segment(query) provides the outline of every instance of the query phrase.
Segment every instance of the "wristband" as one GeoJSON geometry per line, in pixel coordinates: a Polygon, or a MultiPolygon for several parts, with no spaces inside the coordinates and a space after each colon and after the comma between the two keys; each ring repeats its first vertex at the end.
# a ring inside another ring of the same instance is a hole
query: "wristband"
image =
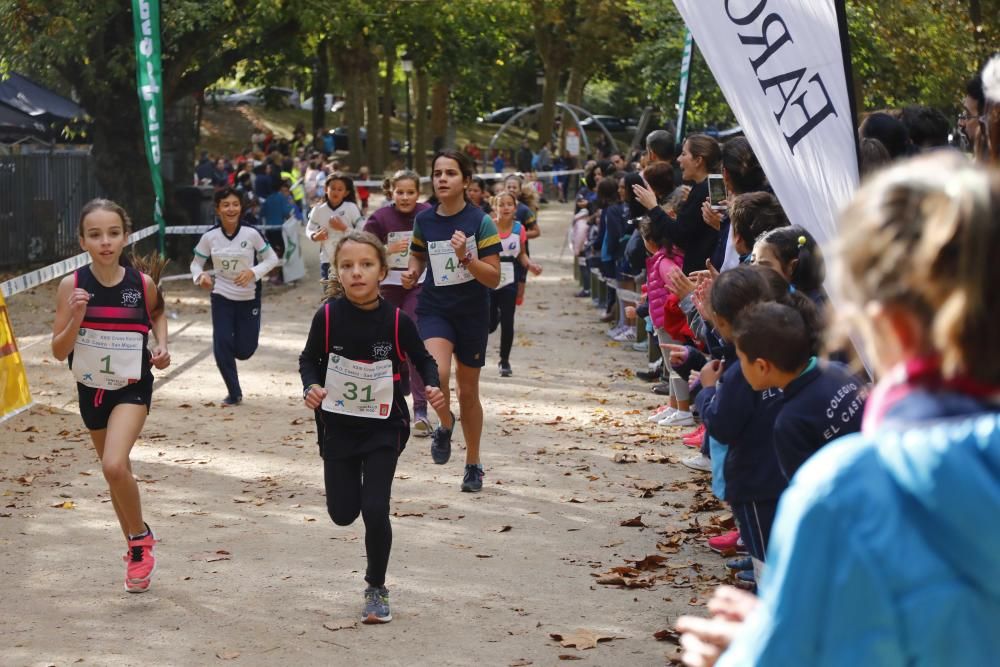
{"type": "Polygon", "coordinates": [[[319,387],[320,385],[313,383],[315,384],[311,384],[304,389],[303,394],[303,399],[305,400],[313,387],[319,387]]]}
{"type": "Polygon", "coordinates": [[[467,267],[474,259],[471,253],[467,253],[465,257],[459,260],[459,265],[463,267],[467,267]]]}

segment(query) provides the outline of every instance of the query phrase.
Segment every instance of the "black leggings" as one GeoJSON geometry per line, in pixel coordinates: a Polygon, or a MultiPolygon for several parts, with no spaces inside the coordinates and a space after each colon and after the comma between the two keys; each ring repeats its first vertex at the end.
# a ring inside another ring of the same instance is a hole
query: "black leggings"
{"type": "Polygon", "coordinates": [[[328,512],[335,524],[345,526],[352,524],[360,514],[365,524],[365,544],[368,563],[365,578],[370,586],[379,587],[384,585],[392,540],[392,534],[389,516],[391,487],[398,456],[397,451],[391,448],[383,447],[362,455],[348,458],[336,458],[328,457],[324,459],[324,472],[328,512]]]}
{"type": "Polygon", "coordinates": [[[500,360],[508,363],[514,336],[514,325],[517,291],[516,287],[512,286],[491,291],[491,333],[495,332],[498,326],[501,326],[500,360]]]}

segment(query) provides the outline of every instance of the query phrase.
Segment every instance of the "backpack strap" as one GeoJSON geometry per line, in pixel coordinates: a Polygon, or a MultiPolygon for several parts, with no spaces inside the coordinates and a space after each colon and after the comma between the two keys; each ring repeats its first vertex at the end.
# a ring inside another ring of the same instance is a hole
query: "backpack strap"
{"type": "Polygon", "coordinates": [[[325,352],[329,354],[330,319],[330,305],[328,300],[324,305],[325,317],[325,352]]]}

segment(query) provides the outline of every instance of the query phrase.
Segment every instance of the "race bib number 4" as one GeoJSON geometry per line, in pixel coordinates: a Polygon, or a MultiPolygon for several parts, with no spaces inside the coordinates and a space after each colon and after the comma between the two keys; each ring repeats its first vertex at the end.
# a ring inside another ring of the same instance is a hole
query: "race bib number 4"
{"type": "MultiPolygon", "coordinates": [[[[468,269],[460,265],[459,260],[449,241],[430,241],[428,245],[428,253],[435,286],[451,286],[476,280],[468,269]]],[[[471,254],[474,259],[478,259],[478,254],[475,237],[468,237],[466,243],[467,252],[471,254]]]]}
{"type": "Polygon", "coordinates": [[[390,247],[395,243],[402,241],[406,242],[406,248],[400,253],[390,253],[388,257],[390,269],[402,269],[404,270],[408,268],[409,254],[409,245],[412,238],[412,232],[407,232],[389,232],[387,235],[387,243],[390,247]]]}
{"type": "Polygon", "coordinates": [[[372,363],[365,363],[352,360],[330,353],[328,363],[325,389],[328,393],[321,406],[323,410],[334,413],[364,418],[385,419],[389,417],[394,393],[392,360],[384,360],[372,363]]]}
{"type": "Polygon", "coordinates": [[[241,272],[250,268],[250,263],[248,258],[245,253],[234,251],[213,251],[212,256],[213,265],[217,276],[221,276],[231,280],[236,278],[241,272]]]}
{"type": "Polygon", "coordinates": [[[116,390],[140,379],[142,374],[143,344],[143,335],[137,332],[119,332],[82,328],[78,333],[74,349],[73,366],[72,370],[78,382],[93,389],[116,390]]]}

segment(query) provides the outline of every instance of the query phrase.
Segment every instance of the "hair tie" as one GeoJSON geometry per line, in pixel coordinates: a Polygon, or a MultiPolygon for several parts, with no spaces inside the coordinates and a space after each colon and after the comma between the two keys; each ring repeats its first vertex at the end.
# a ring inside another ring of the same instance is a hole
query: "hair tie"
{"type": "Polygon", "coordinates": [[[803,235],[802,235],[797,238],[798,247],[801,248],[806,245],[807,241],[807,238],[803,235]]]}

